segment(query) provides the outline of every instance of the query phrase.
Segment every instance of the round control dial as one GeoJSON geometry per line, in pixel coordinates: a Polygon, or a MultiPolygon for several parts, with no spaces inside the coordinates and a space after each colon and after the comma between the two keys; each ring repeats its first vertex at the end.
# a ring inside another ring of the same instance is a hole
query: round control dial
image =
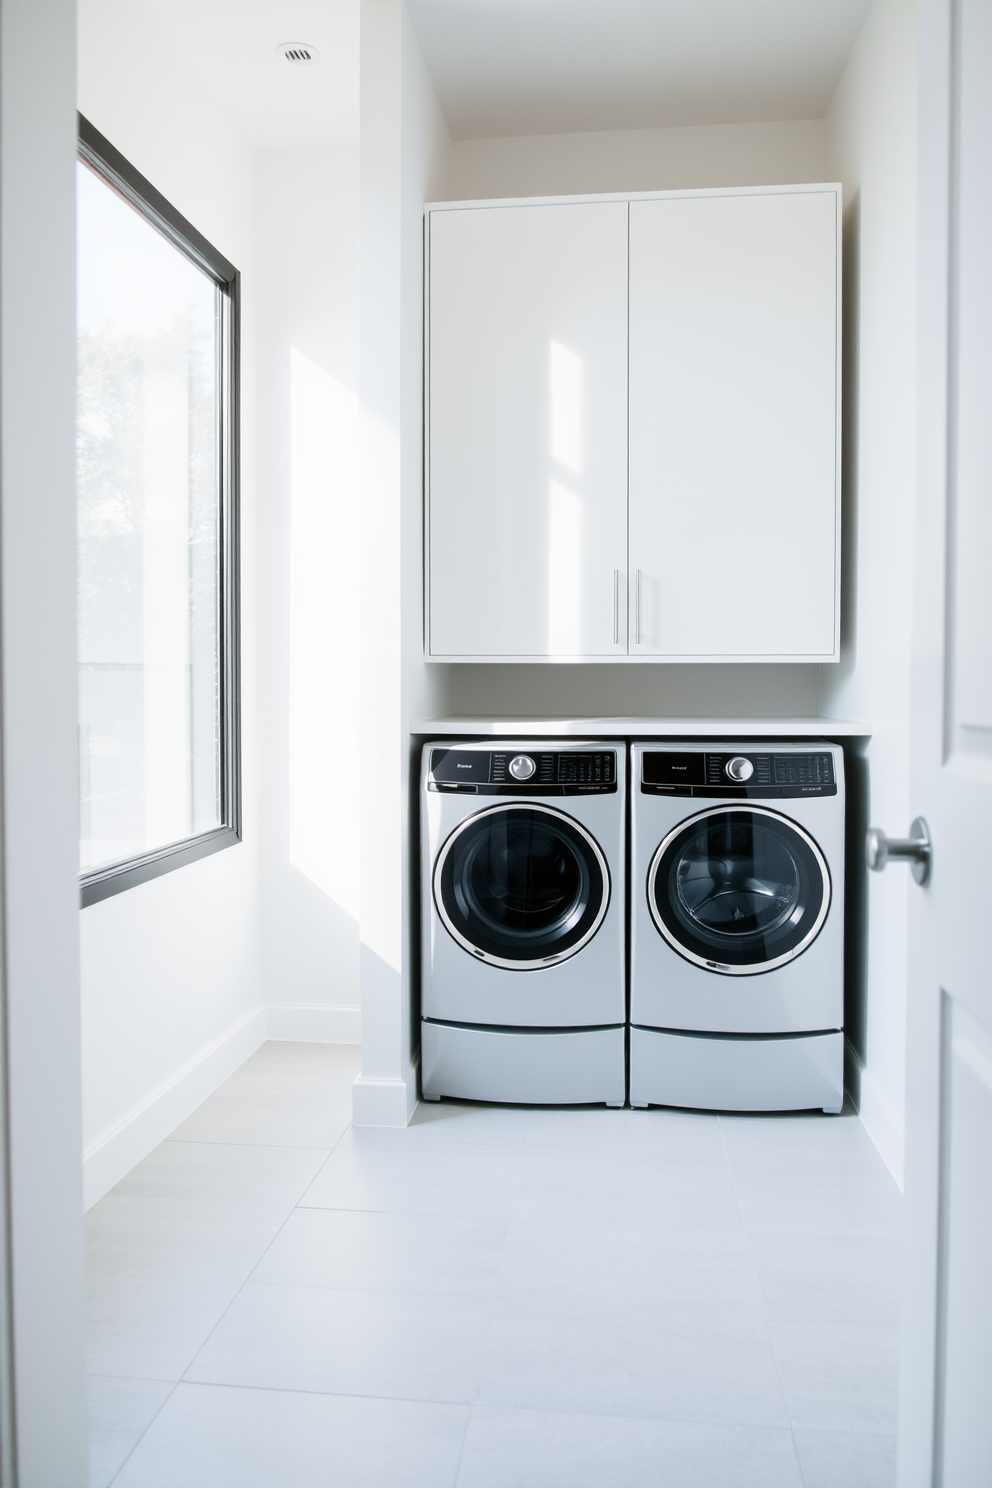
{"type": "Polygon", "coordinates": [[[514,757],[509,764],[509,772],[516,781],[525,781],[531,778],[536,770],[536,765],[533,759],[529,756],[521,754],[514,757]]]}
{"type": "Polygon", "coordinates": [[[741,756],[735,756],[728,761],[725,766],[726,775],[733,781],[737,783],[746,782],[754,774],[754,766],[748,758],[741,756]]]}

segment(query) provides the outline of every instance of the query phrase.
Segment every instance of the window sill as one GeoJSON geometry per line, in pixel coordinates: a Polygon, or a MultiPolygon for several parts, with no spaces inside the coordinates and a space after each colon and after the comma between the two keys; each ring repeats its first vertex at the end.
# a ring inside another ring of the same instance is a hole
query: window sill
{"type": "Polygon", "coordinates": [[[223,826],[198,836],[80,876],[80,907],[84,908],[236,844],[241,841],[240,834],[231,827],[223,826]]]}

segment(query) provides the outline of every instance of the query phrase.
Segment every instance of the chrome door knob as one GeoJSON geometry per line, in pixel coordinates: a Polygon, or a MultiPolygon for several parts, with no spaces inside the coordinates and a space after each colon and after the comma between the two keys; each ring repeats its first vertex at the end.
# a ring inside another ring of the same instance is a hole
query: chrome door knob
{"type": "Polygon", "coordinates": [[[754,766],[748,758],[741,756],[736,756],[727,762],[725,769],[727,776],[735,782],[742,783],[748,780],[754,772],[754,766]]]}
{"type": "Polygon", "coordinates": [[[890,860],[901,860],[910,862],[914,881],[923,886],[929,881],[932,864],[932,846],[926,821],[918,816],[911,825],[909,839],[889,839],[881,829],[872,828],[866,833],[865,852],[867,866],[873,871],[882,872],[890,860]]]}
{"type": "Polygon", "coordinates": [[[529,756],[521,754],[514,757],[509,764],[509,772],[516,781],[527,781],[536,772],[536,765],[533,759],[529,756]]]}

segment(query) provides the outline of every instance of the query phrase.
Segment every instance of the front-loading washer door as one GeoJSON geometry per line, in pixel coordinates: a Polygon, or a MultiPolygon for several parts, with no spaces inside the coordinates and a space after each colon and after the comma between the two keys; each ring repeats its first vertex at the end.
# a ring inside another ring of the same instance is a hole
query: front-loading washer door
{"type": "Polygon", "coordinates": [[[572,957],[594,936],[606,913],[611,892],[606,860],[594,838],[574,819],[548,806],[513,803],[492,807],[467,818],[444,843],[434,868],[434,898],[440,918],[454,939],[477,959],[511,970],[534,970],[572,957]]]}
{"type": "Polygon", "coordinates": [[[650,913],[659,931],[678,954],[709,971],[725,975],[753,975],[772,970],[801,955],[815,939],[827,916],[831,894],[829,871],[817,843],[797,824],[766,808],[734,806],[712,807],[681,823],[660,843],[649,868],[647,891],[650,913]]]}

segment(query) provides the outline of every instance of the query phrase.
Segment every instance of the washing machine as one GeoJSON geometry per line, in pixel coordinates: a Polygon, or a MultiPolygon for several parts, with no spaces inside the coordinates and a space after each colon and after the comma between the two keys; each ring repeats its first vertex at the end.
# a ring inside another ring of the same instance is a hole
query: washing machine
{"type": "Polygon", "coordinates": [[[631,880],[630,1101],[635,1107],[651,1104],[743,1111],[814,1109],[837,1113],[843,1103],[844,769],[842,748],[822,741],[760,743],[732,741],[711,743],[665,741],[631,746],[631,880]]]}
{"type": "Polygon", "coordinates": [[[625,1103],[625,745],[618,742],[537,741],[434,742],[423,747],[421,783],[422,995],[422,1091],[428,1101],[448,1097],[527,1104],[625,1103]]]}

